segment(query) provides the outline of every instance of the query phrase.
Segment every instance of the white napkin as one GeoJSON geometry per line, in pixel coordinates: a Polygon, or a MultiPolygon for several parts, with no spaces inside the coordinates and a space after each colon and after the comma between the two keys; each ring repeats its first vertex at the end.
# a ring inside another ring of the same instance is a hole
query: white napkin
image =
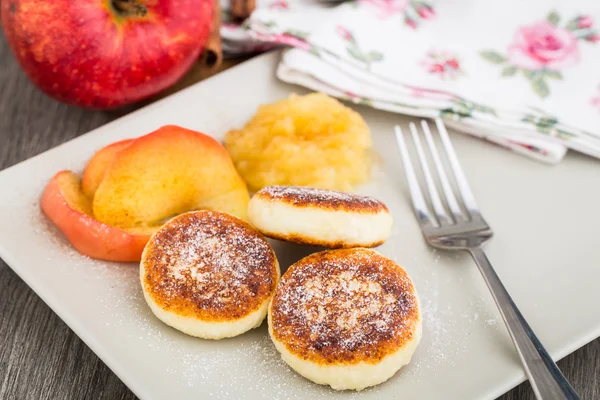
{"type": "Polygon", "coordinates": [[[294,47],[284,53],[277,72],[278,78],[350,101],[394,112],[425,117],[443,116],[452,127],[540,160],[555,163],[562,159],[567,147],[600,158],[600,30],[600,3],[575,0],[553,4],[540,0],[523,3],[515,0],[481,1],[457,0],[433,4],[404,0],[361,0],[332,7],[317,3],[275,0],[260,6],[240,28],[226,24],[222,31],[226,50],[232,51],[256,50],[271,44],[281,44],[294,47]]]}

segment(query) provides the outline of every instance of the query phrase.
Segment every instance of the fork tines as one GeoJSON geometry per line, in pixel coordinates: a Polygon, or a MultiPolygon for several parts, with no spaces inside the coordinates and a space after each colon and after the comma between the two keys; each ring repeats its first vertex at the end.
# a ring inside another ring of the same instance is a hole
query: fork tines
{"type": "Polygon", "coordinates": [[[463,213],[455,195],[434,141],[432,133],[426,120],[421,120],[421,129],[441,185],[446,204],[452,216],[451,218],[446,211],[436,185],[426,156],[421,143],[421,135],[416,125],[411,122],[409,127],[417,155],[419,159],[431,205],[435,214],[435,218],[432,217],[420,187],[407,147],[402,131],[399,126],[395,126],[395,134],[414,207],[421,224],[444,225],[471,219],[479,214],[479,210],[458,159],[445,127],[441,119],[437,118],[435,122],[445,153],[447,161],[451,170],[463,203],[468,215],[463,213]]]}

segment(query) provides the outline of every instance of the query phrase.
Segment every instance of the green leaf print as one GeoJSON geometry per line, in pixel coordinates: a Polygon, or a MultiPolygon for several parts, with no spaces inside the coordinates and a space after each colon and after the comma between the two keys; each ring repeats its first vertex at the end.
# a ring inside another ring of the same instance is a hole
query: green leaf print
{"type": "MultiPolygon", "coordinates": [[[[266,28],[272,28],[277,26],[277,23],[273,20],[261,20],[256,22],[258,26],[260,26],[266,28]]],[[[246,30],[250,30],[251,29],[250,25],[250,19],[245,19],[247,20],[243,21],[240,27],[246,30]]]]}
{"type": "Polygon", "coordinates": [[[543,75],[548,78],[558,80],[562,80],[562,74],[558,71],[552,71],[546,70],[547,71],[544,71],[543,75]]]}
{"type": "Polygon", "coordinates": [[[556,133],[556,136],[562,139],[569,139],[574,137],[576,136],[572,133],[561,129],[557,129],[555,133],[556,133]]]}
{"type": "Polygon", "coordinates": [[[534,80],[535,74],[535,72],[531,70],[525,69],[520,70],[522,71],[525,77],[529,80],[534,80]]]}
{"type": "Polygon", "coordinates": [[[477,104],[473,104],[473,109],[482,113],[488,113],[486,114],[496,115],[496,111],[492,108],[490,107],[477,104]]]}
{"type": "Polygon", "coordinates": [[[553,126],[557,124],[558,123],[558,119],[555,117],[549,116],[545,116],[547,117],[541,117],[537,118],[537,125],[542,126],[542,125],[547,126],[553,126]]]}
{"type": "MultiPolygon", "coordinates": [[[[542,133],[555,135],[557,137],[564,139],[569,139],[575,136],[572,133],[556,127],[559,122],[557,118],[552,116],[544,116],[540,117],[531,115],[526,115],[521,121],[534,125],[537,131],[542,133]]],[[[539,112],[544,113],[542,110],[536,110],[539,112]]]]}
{"type": "Polygon", "coordinates": [[[546,19],[555,26],[559,24],[560,18],[557,12],[553,10],[547,15],[546,19]]]}
{"type": "Polygon", "coordinates": [[[370,51],[368,55],[368,60],[369,58],[370,62],[375,62],[383,60],[383,54],[377,51],[370,51]]]}
{"type": "Polygon", "coordinates": [[[552,128],[551,127],[543,126],[538,126],[536,130],[539,132],[546,134],[550,134],[552,130],[552,128]]]}
{"type": "Polygon", "coordinates": [[[353,46],[346,47],[348,52],[351,57],[357,60],[365,63],[369,63],[369,62],[364,55],[360,50],[353,46]]]}
{"type": "Polygon", "coordinates": [[[471,117],[473,108],[471,104],[461,99],[456,99],[454,103],[451,108],[445,110],[454,114],[455,118],[467,117],[471,117]]]}
{"type": "Polygon", "coordinates": [[[283,33],[299,38],[303,40],[307,40],[309,35],[309,33],[305,31],[303,31],[291,29],[292,30],[287,30],[283,33]]]}
{"type": "Polygon", "coordinates": [[[502,76],[509,77],[515,75],[518,70],[518,68],[514,66],[506,66],[502,71],[502,76]]]}
{"type": "Polygon", "coordinates": [[[481,56],[488,61],[496,64],[500,64],[506,62],[506,58],[499,53],[498,52],[489,50],[490,51],[484,51],[480,52],[481,56]]]}
{"type": "Polygon", "coordinates": [[[535,117],[534,117],[531,115],[527,115],[522,119],[523,122],[534,123],[535,125],[535,117]]]}
{"type": "MultiPolygon", "coordinates": [[[[485,50],[480,52],[481,56],[488,61],[502,68],[501,77],[511,77],[522,73],[536,95],[543,99],[550,95],[550,86],[558,85],[561,83],[552,81],[563,81],[563,75],[560,70],[556,70],[554,66],[548,70],[546,66],[552,64],[544,62],[526,67],[520,67],[512,63],[511,57],[507,57],[506,54],[492,50],[485,50]]],[[[587,41],[598,42],[598,34],[596,29],[590,16],[586,15],[578,15],[570,19],[565,19],[561,21],[561,17],[556,10],[552,10],[546,15],[546,19],[540,23],[550,23],[558,29],[567,29],[573,33],[567,34],[578,41],[587,41]]],[[[538,124],[536,119],[535,123],[537,127],[548,128],[543,124],[538,124]]],[[[531,25],[526,29],[532,29],[538,25],[531,25]]],[[[532,52],[539,55],[544,53],[538,53],[536,51],[532,52]]],[[[535,43],[529,43],[529,45],[535,45],[535,43]]],[[[509,55],[511,48],[509,45],[509,55]]]]}
{"type": "Polygon", "coordinates": [[[470,102],[463,99],[455,99],[451,108],[447,108],[443,110],[439,115],[444,118],[448,117],[452,117],[453,119],[457,119],[469,117],[472,117],[473,111],[494,115],[496,115],[495,110],[489,107],[479,104],[470,102]]]}
{"type": "Polygon", "coordinates": [[[442,111],[441,109],[439,116],[443,119],[454,120],[458,120],[460,117],[451,110],[449,109],[443,109],[442,111]]]}
{"type": "Polygon", "coordinates": [[[578,18],[577,18],[570,20],[566,25],[565,27],[567,30],[574,31],[579,29],[578,18]]]}
{"type": "Polygon", "coordinates": [[[313,46],[311,46],[309,52],[310,53],[319,58],[321,58],[321,55],[317,48],[313,46]]]}
{"type": "Polygon", "coordinates": [[[532,88],[537,95],[542,98],[548,97],[549,93],[549,88],[545,81],[541,79],[536,79],[531,81],[532,88]]]}

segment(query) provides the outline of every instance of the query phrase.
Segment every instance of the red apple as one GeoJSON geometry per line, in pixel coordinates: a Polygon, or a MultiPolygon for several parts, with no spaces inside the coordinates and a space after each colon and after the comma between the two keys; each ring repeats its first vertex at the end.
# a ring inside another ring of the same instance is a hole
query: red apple
{"type": "Polygon", "coordinates": [[[198,57],[209,36],[214,12],[214,0],[0,0],[2,22],[9,45],[28,77],[44,92],[61,101],[71,104],[98,109],[111,108],[138,101],[158,93],[176,82],[191,66],[198,57]]]}

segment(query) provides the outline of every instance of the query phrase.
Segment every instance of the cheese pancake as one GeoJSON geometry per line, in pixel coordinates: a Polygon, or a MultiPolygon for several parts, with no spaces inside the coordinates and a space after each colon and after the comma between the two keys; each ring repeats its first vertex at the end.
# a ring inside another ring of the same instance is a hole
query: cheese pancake
{"type": "Polygon", "coordinates": [[[210,339],[219,339],[238,335],[260,325],[266,314],[268,304],[274,292],[279,277],[279,267],[275,254],[266,239],[248,223],[228,214],[212,211],[194,211],[177,216],[162,226],[151,238],[143,252],[140,271],[140,277],[145,298],[153,313],[166,324],[190,335],[210,339]]]}
{"type": "Polygon", "coordinates": [[[250,222],[268,237],[303,244],[316,245],[329,248],[373,247],[383,243],[391,235],[392,218],[386,205],[375,198],[322,189],[288,186],[270,186],[262,189],[253,196],[249,204],[248,217],[250,222]]]}
{"type": "Polygon", "coordinates": [[[421,338],[422,320],[416,290],[406,271],[394,262],[373,250],[357,248],[325,251],[308,256],[291,266],[283,276],[269,308],[269,330],[272,340],[286,363],[300,374],[314,382],[328,385],[337,390],[351,389],[358,390],[384,382],[409,362],[421,338]]]}

